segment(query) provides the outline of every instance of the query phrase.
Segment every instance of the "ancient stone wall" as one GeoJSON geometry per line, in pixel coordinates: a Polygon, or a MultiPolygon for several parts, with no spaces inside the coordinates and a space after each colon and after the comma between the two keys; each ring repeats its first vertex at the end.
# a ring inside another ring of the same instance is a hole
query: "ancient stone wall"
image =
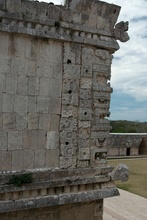
{"type": "Polygon", "coordinates": [[[146,155],[147,153],[147,134],[145,133],[136,134],[138,133],[131,134],[119,133],[110,133],[109,139],[107,139],[108,151],[108,156],[131,156],[146,155]]]}
{"type": "MultiPolygon", "coordinates": [[[[39,208],[59,206],[64,209],[64,205],[78,203],[91,202],[94,211],[96,207],[95,201],[99,201],[102,206],[103,198],[119,195],[109,173],[114,169],[107,164],[107,141],[109,136],[110,126],[107,118],[109,115],[110,95],[112,91],[110,84],[112,54],[119,49],[116,39],[126,41],[128,36],[126,32],[128,23],[123,22],[114,27],[121,7],[96,0],[82,0],[66,1],[65,6],[56,6],[51,3],[42,3],[26,0],[0,0],[0,117],[0,165],[1,169],[0,178],[1,182],[0,189],[0,212],[14,212],[14,216],[19,216],[21,210],[34,209],[39,213],[39,208]]],[[[99,211],[89,219],[102,219],[102,210],[99,211]]],[[[13,215],[0,214],[3,219],[13,219],[13,215]]],[[[25,213],[20,218],[25,219],[25,213]]],[[[58,219],[62,219],[62,213],[58,219]]],[[[34,216],[29,219],[38,218],[34,216]]],[[[75,220],[80,217],[74,217],[75,220]]]]}

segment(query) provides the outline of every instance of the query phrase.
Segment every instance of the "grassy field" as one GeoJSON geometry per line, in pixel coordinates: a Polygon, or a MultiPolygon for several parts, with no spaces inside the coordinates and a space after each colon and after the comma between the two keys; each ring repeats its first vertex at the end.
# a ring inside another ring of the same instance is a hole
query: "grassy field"
{"type": "Polygon", "coordinates": [[[130,172],[129,180],[126,182],[115,181],[118,188],[128,191],[141,196],[147,198],[147,158],[142,158],[144,159],[117,159],[111,160],[113,159],[108,160],[108,164],[116,167],[119,164],[127,164],[125,165],[129,168],[130,172]]]}

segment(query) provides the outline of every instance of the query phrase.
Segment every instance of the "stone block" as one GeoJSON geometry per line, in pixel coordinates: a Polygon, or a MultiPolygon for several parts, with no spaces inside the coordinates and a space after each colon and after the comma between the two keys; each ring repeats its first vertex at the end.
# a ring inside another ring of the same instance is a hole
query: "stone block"
{"type": "Polygon", "coordinates": [[[63,104],[62,109],[62,117],[68,118],[69,117],[77,118],[78,114],[78,110],[77,107],[75,107],[71,105],[64,106],[63,104]]]}
{"type": "Polygon", "coordinates": [[[79,148],[79,152],[78,159],[81,160],[89,160],[90,158],[90,148],[79,148]]]}
{"type": "Polygon", "coordinates": [[[39,119],[38,120],[39,117],[37,113],[28,113],[27,122],[28,120],[28,128],[29,130],[38,129],[39,119]]]}
{"type": "Polygon", "coordinates": [[[23,161],[23,168],[26,169],[33,169],[34,163],[34,151],[32,150],[25,150],[24,153],[23,158],[24,156],[23,161]]]}
{"type": "Polygon", "coordinates": [[[8,150],[8,136],[7,132],[3,131],[0,131],[0,150],[8,150]]]}
{"type": "Polygon", "coordinates": [[[16,129],[19,130],[23,130],[27,128],[27,114],[16,114],[16,129]]]}
{"type": "Polygon", "coordinates": [[[10,152],[6,151],[2,151],[1,154],[1,170],[10,171],[12,168],[12,152],[8,151],[10,152]]]}
{"type": "Polygon", "coordinates": [[[50,130],[53,131],[59,131],[59,127],[60,117],[59,115],[51,114],[51,119],[50,130]]]}
{"type": "Polygon", "coordinates": [[[64,64],[64,77],[68,77],[69,78],[78,80],[80,77],[80,65],[75,65],[70,63],[68,64],[64,64]]]}
{"type": "Polygon", "coordinates": [[[3,113],[0,113],[0,130],[3,130],[3,113]]]}
{"type": "Polygon", "coordinates": [[[80,66],[81,52],[81,45],[78,44],[65,42],[64,45],[64,63],[67,64],[68,60],[71,60],[71,63],[74,64],[79,64],[80,66]]]}
{"type": "Polygon", "coordinates": [[[39,129],[46,130],[46,131],[50,130],[51,122],[51,115],[49,114],[39,114],[39,129]]]}
{"type": "Polygon", "coordinates": [[[82,50],[82,62],[83,66],[88,66],[86,65],[91,66],[91,64],[94,53],[93,49],[84,47],[82,50]]]}
{"type": "MultiPolygon", "coordinates": [[[[10,113],[14,111],[14,106],[13,108],[14,104],[14,96],[12,95],[8,95],[4,93],[3,96],[3,106],[2,104],[3,108],[3,112],[7,112],[10,113]]],[[[1,92],[0,94],[0,102],[1,104],[2,97],[1,96],[1,92]]]]}
{"type": "Polygon", "coordinates": [[[91,89],[80,89],[80,99],[83,100],[89,100],[90,99],[91,101],[92,97],[91,94],[92,96],[91,91],[91,89]]]}
{"type": "Polygon", "coordinates": [[[78,127],[81,128],[90,128],[91,126],[91,122],[89,121],[80,121],[79,119],[79,123],[78,127]]]}
{"type": "Polygon", "coordinates": [[[14,112],[21,113],[19,114],[23,114],[27,113],[28,96],[27,98],[27,96],[17,95],[14,97],[14,112]]]}
{"type": "Polygon", "coordinates": [[[88,139],[90,136],[91,129],[89,128],[80,128],[79,131],[79,138],[84,139],[88,139]]]}
{"type": "MultiPolygon", "coordinates": [[[[11,35],[10,41],[10,45],[13,45],[13,48],[11,48],[11,53],[17,57],[23,59],[25,58],[25,51],[27,40],[27,38],[23,36],[23,37],[19,35],[19,36],[17,35],[13,36],[11,35]]],[[[12,3],[11,6],[12,8],[12,3]]]]}
{"type": "Polygon", "coordinates": [[[62,46],[63,47],[61,42],[57,41],[59,42],[51,40],[49,42],[50,59],[50,62],[59,63],[63,62],[62,61],[62,48],[63,50],[62,46]]]}
{"type": "Polygon", "coordinates": [[[58,168],[59,166],[59,150],[47,150],[46,152],[45,163],[45,167],[48,168],[58,168]]]}
{"type": "Polygon", "coordinates": [[[16,57],[12,57],[11,66],[11,74],[12,76],[17,75],[24,76],[25,70],[25,63],[23,59],[16,57]]]}
{"type": "Polygon", "coordinates": [[[49,96],[50,86],[50,79],[48,78],[41,78],[40,81],[39,91],[39,95],[45,96],[49,96]]]}
{"type": "Polygon", "coordinates": [[[40,130],[32,130],[31,135],[31,148],[34,149],[40,150],[45,149],[46,145],[46,135],[47,137],[46,131],[40,130]]]}
{"type": "Polygon", "coordinates": [[[23,170],[23,151],[17,150],[13,151],[12,152],[12,170],[19,171],[23,170]]]}
{"type": "Polygon", "coordinates": [[[10,65],[11,61],[10,57],[7,57],[6,55],[6,57],[1,54],[0,55],[0,65],[1,69],[0,67],[0,73],[3,74],[9,74],[10,72],[10,65]]]}
{"type": "Polygon", "coordinates": [[[90,100],[80,100],[80,107],[84,108],[82,107],[87,108],[91,108],[92,104],[92,101],[90,100]]]}
{"type": "Polygon", "coordinates": [[[81,88],[86,89],[90,89],[92,85],[92,78],[82,77],[81,80],[81,88]]]}
{"type": "MultiPolygon", "coordinates": [[[[8,54],[9,39],[9,35],[6,33],[1,32],[0,39],[1,45],[1,49],[0,54],[3,56],[7,56],[8,54]]],[[[0,3],[0,9],[3,9],[4,11],[5,7],[5,0],[1,0],[0,3]]]]}
{"type": "MultiPolygon", "coordinates": [[[[63,70],[62,63],[58,63],[52,62],[54,63],[50,62],[47,62],[45,66],[44,64],[43,72],[43,77],[47,77],[51,79],[55,79],[60,80],[58,79],[62,80],[62,72],[63,70]]],[[[43,62],[44,63],[44,59],[43,62]]]]}
{"type": "Polygon", "coordinates": [[[84,66],[86,65],[82,66],[82,70],[81,73],[82,77],[90,77],[91,79],[92,75],[92,66],[90,65],[84,66]]]}
{"type": "Polygon", "coordinates": [[[62,169],[75,168],[76,166],[76,157],[60,157],[60,169],[62,169]]]}
{"type": "Polygon", "coordinates": [[[78,138],[78,144],[80,148],[89,147],[90,145],[90,139],[86,139],[78,138]]]}
{"type": "Polygon", "coordinates": [[[64,92],[69,94],[78,93],[79,85],[79,80],[70,78],[65,75],[64,77],[63,75],[63,89],[62,87],[63,91],[64,92]]]}
{"type": "Polygon", "coordinates": [[[44,150],[35,150],[35,157],[34,164],[34,168],[44,168],[45,166],[46,151],[44,150]]]}
{"type": "Polygon", "coordinates": [[[61,113],[61,99],[59,98],[53,98],[49,97],[49,107],[48,112],[52,114],[56,114],[60,115],[61,113]]]}
{"type": "Polygon", "coordinates": [[[22,140],[23,146],[23,150],[30,150],[32,147],[32,131],[30,130],[23,130],[22,138],[23,142],[22,140]]]}
{"type": "Polygon", "coordinates": [[[60,123],[60,127],[61,131],[63,129],[66,131],[77,131],[77,124],[78,126],[77,118],[61,118],[60,123]]]}
{"type": "Polygon", "coordinates": [[[14,130],[16,125],[16,117],[15,113],[3,113],[3,130],[6,131],[10,130],[14,130]]]}
{"type": "Polygon", "coordinates": [[[6,90],[7,94],[12,95],[16,94],[17,90],[17,76],[15,76],[7,75],[6,80],[6,90]]]}
{"type": "Polygon", "coordinates": [[[36,75],[35,68],[36,66],[36,62],[34,60],[28,59],[30,60],[27,59],[25,63],[25,75],[28,76],[35,76],[36,75]]]}
{"type": "Polygon", "coordinates": [[[0,92],[5,92],[6,90],[6,74],[2,73],[0,73],[0,92]]]}
{"type": "Polygon", "coordinates": [[[53,131],[49,131],[51,132],[47,132],[47,143],[46,148],[50,150],[59,149],[59,132],[53,131]]]}
{"type": "Polygon", "coordinates": [[[58,79],[52,79],[48,82],[50,82],[49,85],[49,96],[53,98],[60,98],[61,96],[62,82],[62,80],[58,79]]]}
{"type": "Polygon", "coordinates": [[[19,76],[17,79],[17,84],[18,82],[17,87],[17,94],[20,95],[25,95],[23,96],[27,95],[27,91],[28,87],[27,89],[28,83],[28,77],[23,76],[19,76]]]}
{"type": "MultiPolygon", "coordinates": [[[[47,97],[42,96],[38,96],[37,99],[37,112],[42,113],[49,113],[47,112],[51,113],[49,110],[49,98],[47,97]]],[[[51,102],[50,105],[52,104],[51,102]]]]}
{"type": "Polygon", "coordinates": [[[90,120],[88,121],[92,120],[93,116],[93,113],[91,108],[80,108],[79,117],[80,120],[83,121],[87,121],[90,120]]]}
{"type": "Polygon", "coordinates": [[[39,91],[39,78],[37,77],[29,76],[28,79],[28,95],[38,95],[39,91]]]}
{"type": "Polygon", "coordinates": [[[8,150],[13,150],[22,149],[22,132],[20,131],[9,131],[8,134],[8,150]]]}
{"type": "Polygon", "coordinates": [[[27,104],[28,108],[28,112],[36,112],[37,110],[37,97],[33,96],[28,96],[28,106],[27,104]]]}
{"type": "Polygon", "coordinates": [[[77,168],[88,168],[89,166],[89,161],[87,160],[78,160],[77,163],[77,168]]]}

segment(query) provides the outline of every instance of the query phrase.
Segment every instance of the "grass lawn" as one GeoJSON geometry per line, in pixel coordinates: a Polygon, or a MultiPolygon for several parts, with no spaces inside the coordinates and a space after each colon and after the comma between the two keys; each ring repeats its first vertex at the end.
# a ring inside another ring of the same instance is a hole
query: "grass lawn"
{"type": "Polygon", "coordinates": [[[108,164],[116,167],[119,164],[126,164],[126,165],[129,169],[130,173],[129,180],[126,182],[115,181],[118,188],[128,191],[141,196],[147,198],[147,158],[140,159],[140,158],[138,159],[111,159],[109,160],[108,158],[108,164]]]}

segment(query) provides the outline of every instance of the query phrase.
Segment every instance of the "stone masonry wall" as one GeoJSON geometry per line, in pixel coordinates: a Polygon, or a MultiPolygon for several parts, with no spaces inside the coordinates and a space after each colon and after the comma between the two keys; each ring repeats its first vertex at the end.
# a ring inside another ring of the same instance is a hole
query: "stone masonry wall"
{"type": "Polygon", "coordinates": [[[147,134],[145,133],[139,133],[141,134],[134,133],[130,134],[124,133],[125,134],[119,133],[110,133],[109,139],[107,139],[108,152],[108,156],[138,156],[139,154],[143,155],[143,154],[145,155],[147,151],[147,134]]]}
{"type": "Polygon", "coordinates": [[[114,168],[107,164],[107,156],[110,127],[108,118],[110,114],[109,109],[112,89],[110,85],[112,54],[120,48],[116,40],[126,42],[129,38],[127,33],[128,27],[128,22],[121,22],[115,25],[121,7],[96,0],[65,0],[65,6],[57,6],[52,3],[48,3],[25,0],[0,0],[0,171],[0,219],[24,219],[46,219],[49,215],[52,220],[71,218],[73,213],[73,220],[85,219],[94,220],[102,220],[103,199],[109,197],[118,195],[119,193],[110,174],[114,168]],[[46,212],[48,206],[50,213],[46,212]],[[69,212],[64,211],[69,207],[69,212]],[[54,212],[56,206],[58,210],[54,212]]]}

